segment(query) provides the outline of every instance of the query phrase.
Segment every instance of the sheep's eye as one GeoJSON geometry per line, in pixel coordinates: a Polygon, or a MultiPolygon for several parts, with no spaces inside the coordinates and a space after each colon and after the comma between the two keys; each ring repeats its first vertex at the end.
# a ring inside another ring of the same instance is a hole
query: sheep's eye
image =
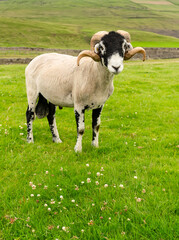
{"type": "Polygon", "coordinates": [[[103,45],[105,44],[101,44],[100,46],[101,54],[104,55],[106,50],[105,46],[103,45]]]}

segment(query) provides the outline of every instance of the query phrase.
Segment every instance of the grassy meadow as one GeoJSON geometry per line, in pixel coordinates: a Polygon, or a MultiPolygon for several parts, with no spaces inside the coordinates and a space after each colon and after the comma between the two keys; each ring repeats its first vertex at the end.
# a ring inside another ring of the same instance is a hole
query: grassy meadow
{"type": "Polygon", "coordinates": [[[178,239],[179,235],[177,226],[178,216],[177,194],[178,190],[177,172],[178,130],[178,94],[179,60],[175,60],[159,60],[143,62],[133,61],[125,63],[123,72],[114,78],[115,91],[106,103],[102,113],[100,130],[99,149],[94,149],[91,145],[91,111],[86,111],[86,126],[83,141],[83,150],[82,154],[76,154],[73,149],[76,141],[76,127],[73,109],[67,108],[57,111],[57,125],[63,143],[59,144],[52,143],[51,135],[46,119],[40,120],[36,119],[34,123],[34,144],[26,144],[26,135],[25,114],[27,105],[24,74],[25,65],[6,65],[0,66],[0,169],[0,204],[0,239],[41,239],[84,239],[111,239],[161,240],[178,239]]]}
{"type": "MultiPolygon", "coordinates": [[[[33,126],[34,132],[34,144],[27,144],[26,139],[26,114],[27,102],[24,72],[26,65],[0,65],[0,240],[66,240],[70,239],[93,240],[130,240],[174,240],[179,238],[178,224],[178,160],[177,155],[179,147],[178,138],[179,105],[178,100],[179,59],[167,60],[130,61],[126,62],[122,73],[114,78],[115,91],[106,103],[102,112],[99,142],[99,148],[95,149],[91,145],[92,134],[91,123],[91,111],[86,111],[85,122],[85,133],[83,139],[83,151],[80,155],[73,152],[76,141],[76,125],[73,109],[65,108],[56,112],[57,125],[62,143],[58,144],[53,143],[47,119],[36,119],[33,126]]],[[[178,35],[179,27],[179,5],[178,0],[163,1],[127,0],[95,0],[39,0],[0,0],[0,47],[34,47],[72,49],[88,49],[91,36],[97,31],[122,29],[130,32],[133,46],[150,47],[179,47],[178,35]]],[[[19,57],[34,57],[39,52],[5,51],[0,50],[0,58],[19,57]]]]}

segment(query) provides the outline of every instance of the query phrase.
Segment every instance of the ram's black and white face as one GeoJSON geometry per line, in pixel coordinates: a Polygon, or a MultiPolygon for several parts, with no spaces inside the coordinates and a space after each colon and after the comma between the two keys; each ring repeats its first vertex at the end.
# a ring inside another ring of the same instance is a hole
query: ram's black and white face
{"type": "Polygon", "coordinates": [[[132,48],[131,44],[127,42],[123,36],[116,32],[109,32],[109,34],[108,34],[103,37],[102,38],[100,42],[95,45],[95,52],[100,56],[102,65],[107,67],[108,71],[114,74],[119,74],[123,69],[123,62],[125,51],[130,49],[131,48],[132,48]]]}

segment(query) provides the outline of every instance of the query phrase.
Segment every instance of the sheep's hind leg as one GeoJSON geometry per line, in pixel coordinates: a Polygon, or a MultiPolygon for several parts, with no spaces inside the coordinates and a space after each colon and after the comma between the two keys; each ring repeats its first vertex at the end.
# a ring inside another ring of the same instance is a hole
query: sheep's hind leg
{"type": "Polygon", "coordinates": [[[35,113],[34,115],[35,110],[34,107],[29,107],[29,104],[26,112],[27,126],[27,141],[28,143],[32,143],[34,142],[33,139],[33,131],[32,127],[33,121],[35,117],[35,113]]]}
{"type": "Polygon", "coordinates": [[[75,109],[75,115],[77,127],[77,141],[74,149],[76,153],[77,152],[81,152],[82,150],[82,139],[84,132],[85,127],[84,118],[85,108],[83,109],[75,109]]]}
{"type": "Polygon", "coordinates": [[[98,141],[99,133],[100,121],[101,123],[100,117],[103,106],[99,107],[101,108],[93,109],[92,114],[92,123],[93,135],[92,142],[92,146],[97,147],[99,147],[98,141]]]}
{"type": "Polygon", "coordinates": [[[53,142],[60,143],[62,142],[60,138],[59,139],[59,134],[57,129],[55,117],[56,107],[55,105],[49,102],[49,115],[48,113],[47,117],[49,124],[50,129],[52,134],[53,142]]]}

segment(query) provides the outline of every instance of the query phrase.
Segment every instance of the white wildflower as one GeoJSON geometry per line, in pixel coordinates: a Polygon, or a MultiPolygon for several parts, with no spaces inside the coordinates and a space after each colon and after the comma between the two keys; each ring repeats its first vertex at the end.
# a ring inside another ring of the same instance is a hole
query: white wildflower
{"type": "Polygon", "coordinates": [[[143,200],[141,198],[137,198],[136,200],[137,202],[141,202],[143,200]]]}
{"type": "Polygon", "coordinates": [[[91,183],[91,179],[89,178],[87,178],[87,183],[91,183]]]}
{"type": "Polygon", "coordinates": [[[144,189],[143,188],[142,193],[146,193],[146,190],[144,189]]]}
{"type": "Polygon", "coordinates": [[[52,204],[55,204],[54,198],[53,200],[52,198],[50,203],[52,204]]]}
{"type": "Polygon", "coordinates": [[[97,185],[99,185],[99,182],[97,181],[94,183],[97,185]]]}

